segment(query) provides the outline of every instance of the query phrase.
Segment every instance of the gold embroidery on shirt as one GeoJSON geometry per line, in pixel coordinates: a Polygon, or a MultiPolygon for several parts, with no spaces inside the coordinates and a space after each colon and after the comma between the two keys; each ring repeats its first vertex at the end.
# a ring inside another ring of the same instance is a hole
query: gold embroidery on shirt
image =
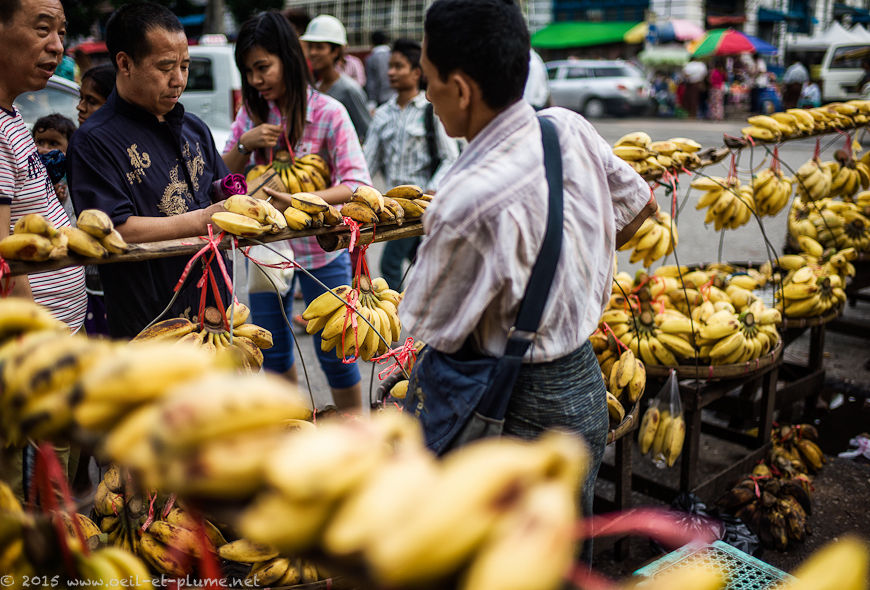
{"type": "Polygon", "coordinates": [[[145,169],[150,167],[151,163],[150,155],[147,153],[138,154],[138,144],[133,144],[127,148],[127,153],[130,158],[130,162],[133,170],[125,175],[131,186],[135,181],[141,183],[143,178],[145,175],[145,169]]]}
{"type": "Polygon", "coordinates": [[[169,178],[170,182],[165,189],[161,198],[158,204],[158,208],[164,215],[169,216],[176,215],[187,212],[189,209],[187,201],[190,196],[187,184],[185,181],[179,178],[179,165],[178,164],[170,170],[169,178]]]}
{"type": "Polygon", "coordinates": [[[192,157],[190,143],[185,143],[182,152],[192,183],[194,191],[199,191],[199,181],[205,170],[205,162],[199,142],[196,145],[196,157],[192,157]]]}

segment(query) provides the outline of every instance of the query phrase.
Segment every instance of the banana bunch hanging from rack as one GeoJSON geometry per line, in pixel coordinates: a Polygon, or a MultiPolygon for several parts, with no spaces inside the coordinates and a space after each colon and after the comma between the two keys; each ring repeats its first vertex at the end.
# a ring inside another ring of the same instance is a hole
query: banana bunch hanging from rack
{"type": "Polygon", "coordinates": [[[713,222],[716,231],[723,229],[735,229],[749,222],[755,210],[755,205],[753,185],[749,184],[741,184],[736,177],[725,178],[719,177],[698,177],[690,183],[693,188],[705,191],[700,197],[695,207],[697,211],[706,207],[705,225],[713,222]]]}
{"type": "Polygon", "coordinates": [[[642,261],[644,266],[648,267],[654,262],[672,253],[679,240],[676,225],[669,214],[660,210],[646,219],[631,239],[618,249],[622,251],[633,249],[630,259],[631,264],[642,261]]]}
{"type": "Polygon", "coordinates": [[[378,354],[383,354],[400,337],[401,327],[397,309],[402,295],[389,288],[385,280],[379,277],[372,280],[363,275],[354,284],[341,286],[320,295],[309,304],[301,316],[308,321],[306,331],[310,334],[321,332],[321,350],[325,352],[335,349],[339,358],[351,357],[357,350],[362,360],[369,360],[378,354]],[[355,300],[357,312],[362,316],[354,318],[350,303],[355,300]]]}
{"type": "Polygon", "coordinates": [[[204,313],[203,326],[182,317],[169,318],[156,323],[145,329],[133,338],[132,342],[159,341],[171,341],[198,346],[213,354],[229,352],[241,369],[258,372],[263,362],[263,356],[261,350],[271,348],[273,344],[272,334],[269,330],[248,322],[251,310],[245,305],[236,301],[232,311],[227,310],[227,321],[232,316],[232,325],[229,332],[225,327],[220,313],[216,308],[207,307],[204,313]]]}
{"type": "Polygon", "coordinates": [[[795,173],[795,183],[797,187],[797,193],[803,200],[814,201],[830,196],[833,178],[831,167],[823,164],[818,158],[812,158],[797,169],[795,173]]]}
{"type": "Polygon", "coordinates": [[[860,190],[866,190],[870,185],[870,167],[865,163],[856,159],[851,150],[839,149],[834,154],[834,161],[826,163],[831,170],[832,178],[830,192],[830,196],[850,199],[860,190]]]}
{"type": "Polygon", "coordinates": [[[792,192],[792,180],[781,172],[778,166],[771,165],[752,178],[751,186],[757,214],[761,216],[775,216],[787,205],[792,192]]]}

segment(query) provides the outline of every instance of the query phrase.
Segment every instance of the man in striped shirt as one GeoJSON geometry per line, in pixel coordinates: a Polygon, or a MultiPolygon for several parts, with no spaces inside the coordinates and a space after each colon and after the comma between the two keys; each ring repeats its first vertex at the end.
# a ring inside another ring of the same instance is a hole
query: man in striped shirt
{"type": "MultiPolygon", "coordinates": [[[[370,174],[383,173],[388,188],[404,184],[416,185],[431,193],[437,190],[440,179],[458,157],[457,142],[448,137],[441,122],[434,115],[430,104],[421,90],[422,71],[420,66],[421,46],[415,41],[399,39],[394,43],[388,64],[389,85],[398,92],[376,110],[363,149],[370,174]]],[[[420,238],[415,237],[386,242],[381,261],[381,273],[392,289],[400,290],[404,261],[414,261],[420,238]]]]}
{"type": "MultiPolygon", "coordinates": [[[[63,41],[66,23],[60,0],[20,0],[20,2],[0,2],[0,239],[7,236],[18,219],[27,214],[38,212],[57,227],[70,226],[69,218],[57,198],[49,176],[39,157],[33,138],[13,104],[19,94],[44,88],[63,57],[63,41]]],[[[87,310],[83,267],[77,266],[49,272],[34,273],[26,277],[16,277],[12,295],[30,298],[49,309],[57,318],[67,323],[73,333],[81,328],[87,310]]]]}

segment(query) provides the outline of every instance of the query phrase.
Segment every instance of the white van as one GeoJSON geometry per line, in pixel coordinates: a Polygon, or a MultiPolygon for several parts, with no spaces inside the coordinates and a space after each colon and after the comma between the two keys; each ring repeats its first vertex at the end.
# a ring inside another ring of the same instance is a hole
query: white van
{"type": "Polygon", "coordinates": [[[241,89],[241,78],[234,60],[234,45],[219,42],[188,46],[191,60],[187,86],[180,99],[186,111],[195,114],[205,122],[211,130],[218,150],[223,150],[237,111],[242,102],[241,89]]]}
{"type": "Polygon", "coordinates": [[[870,43],[850,42],[848,43],[836,43],[829,46],[825,52],[820,66],[819,75],[821,84],[822,103],[861,98],[860,80],[866,75],[861,63],[866,59],[870,59],[870,43]]]}

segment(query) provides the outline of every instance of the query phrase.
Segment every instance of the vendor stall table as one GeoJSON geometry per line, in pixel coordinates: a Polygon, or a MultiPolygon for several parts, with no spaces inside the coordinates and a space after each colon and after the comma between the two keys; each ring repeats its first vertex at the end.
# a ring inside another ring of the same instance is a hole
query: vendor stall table
{"type": "MultiPolygon", "coordinates": [[[[686,427],[685,440],[681,457],[679,487],[675,489],[652,479],[635,473],[632,477],[632,488],[645,494],[669,502],[679,492],[691,492],[702,498],[717,497],[727,490],[739,474],[746,472],[766,453],[769,443],[776,398],[776,386],[783,344],[779,343],[772,351],[757,360],[738,365],[705,366],[681,365],[676,369],[686,427]],[[752,398],[760,388],[760,410],[758,432],[755,436],[709,423],[702,424],[702,410],[739,387],[743,398],[752,398]],[[699,481],[698,465],[701,431],[749,447],[749,451],[742,459],[703,482],[699,481]]],[[[649,365],[647,369],[648,382],[646,387],[652,390],[663,385],[667,378],[670,367],[649,365]]]]}

